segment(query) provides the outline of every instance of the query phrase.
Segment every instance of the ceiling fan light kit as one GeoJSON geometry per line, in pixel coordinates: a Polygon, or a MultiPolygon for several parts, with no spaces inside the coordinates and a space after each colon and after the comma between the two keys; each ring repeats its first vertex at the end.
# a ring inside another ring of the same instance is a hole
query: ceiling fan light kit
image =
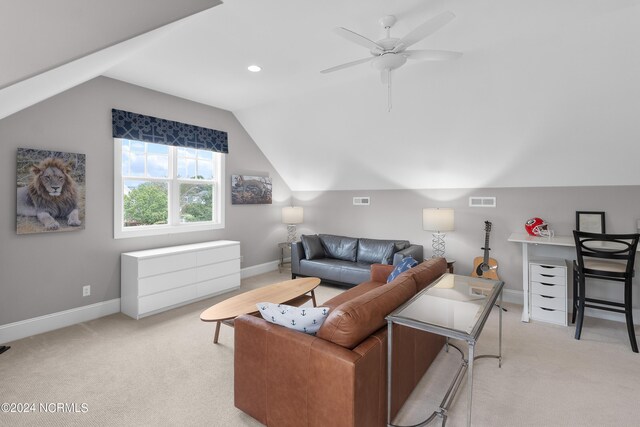
{"type": "Polygon", "coordinates": [[[391,29],[397,21],[396,16],[388,15],[379,19],[379,23],[386,30],[386,37],[376,42],[343,27],[339,27],[334,30],[335,33],[348,40],[369,49],[371,57],[360,59],[320,71],[324,74],[332,72],[369,62],[376,70],[380,71],[382,83],[387,85],[388,95],[388,111],[391,111],[391,77],[392,71],[404,65],[408,59],[419,60],[451,60],[459,58],[463,54],[459,52],[436,50],[406,50],[407,48],[429,36],[454,19],[455,15],[448,10],[428,20],[400,39],[390,36],[391,29]]]}

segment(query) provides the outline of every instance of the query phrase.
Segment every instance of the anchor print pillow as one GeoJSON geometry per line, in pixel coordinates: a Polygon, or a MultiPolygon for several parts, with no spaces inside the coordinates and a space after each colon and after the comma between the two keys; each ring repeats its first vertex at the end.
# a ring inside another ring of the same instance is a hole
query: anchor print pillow
{"type": "Polygon", "coordinates": [[[330,312],[328,307],[298,307],[281,304],[276,304],[268,302],[261,302],[256,305],[261,315],[266,321],[292,329],[312,335],[315,335],[330,312]]]}

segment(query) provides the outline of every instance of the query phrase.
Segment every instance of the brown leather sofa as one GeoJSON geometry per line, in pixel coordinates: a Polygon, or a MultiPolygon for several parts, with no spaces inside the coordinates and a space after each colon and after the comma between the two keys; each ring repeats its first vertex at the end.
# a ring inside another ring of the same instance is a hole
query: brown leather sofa
{"type": "MultiPolygon", "coordinates": [[[[249,315],[238,317],[235,322],[234,381],[235,406],[267,426],[277,427],[296,426],[369,427],[386,426],[387,412],[387,328],[385,316],[430,284],[446,271],[446,261],[442,258],[428,260],[400,275],[388,285],[384,282],[394,266],[374,264],[371,269],[371,279],[338,295],[322,305],[332,310],[315,337],[269,323],[258,317],[249,315]]],[[[393,370],[391,412],[395,416],[443,346],[443,337],[394,324],[393,341],[393,370]]]]}

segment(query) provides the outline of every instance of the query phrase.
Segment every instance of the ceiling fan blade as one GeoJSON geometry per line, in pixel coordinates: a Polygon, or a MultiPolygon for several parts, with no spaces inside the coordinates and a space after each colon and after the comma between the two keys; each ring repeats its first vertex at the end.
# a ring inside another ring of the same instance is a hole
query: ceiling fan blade
{"type": "Polygon", "coordinates": [[[370,58],[365,58],[335,66],[321,71],[320,72],[324,74],[336,71],[357,65],[371,61],[374,57],[368,57],[370,58]]]}
{"type": "Polygon", "coordinates": [[[335,33],[346,39],[369,49],[378,51],[383,52],[384,48],[373,41],[363,36],[345,28],[341,27],[334,28],[335,33]]]}
{"type": "Polygon", "coordinates": [[[441,50],[408,50],[401,53],[409,59],[420,60],[428,60],[435,61],[452,60],[460,58],[463,54],[460,52],[441,50]]]}
{"type": "Polygon", "coordinates": [[[418,42],[432,34],[455,18],[455,14],[449,11],[447,11],[427,21],[413,30],[400,40],[399,43],[403,43],[405,48],[410,46],[418,42]]]}

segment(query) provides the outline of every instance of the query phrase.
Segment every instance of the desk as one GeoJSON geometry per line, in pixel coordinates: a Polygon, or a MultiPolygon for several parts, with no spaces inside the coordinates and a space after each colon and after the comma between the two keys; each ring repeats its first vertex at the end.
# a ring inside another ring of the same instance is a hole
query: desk
{"type": "Polygon", "coordinates": [[[574,236],[538,237],[523,233],[512,233],[509,238],[508,241],[522,244],[522,253],[523,289],[523,295],[524,299],[522,316],[521,320],[524,322],[529,322],[530,318],[529,289],[529,260],[528,245],[532,244],[537,245],[547,245],[556,246],[575,247],[574,236]]]}
{"type": "MultiPolygon", "coordinates": [[[[523,305],[522,322],[529,322],[530,318],[529,303],[529,269],[528,265],[530,260],[529,257],[529,245],[536,245],[559,246],[575,248],[575,242],[573,236],[540,237],[532,236],[526,233],[512,233],[508,239],[509,242],[520,243],[522,244],[522,264],[523,278],[523,293],[524,301],[523,305]]],[[[637,250],[640,251],[640,245],[637,250]]]]}

